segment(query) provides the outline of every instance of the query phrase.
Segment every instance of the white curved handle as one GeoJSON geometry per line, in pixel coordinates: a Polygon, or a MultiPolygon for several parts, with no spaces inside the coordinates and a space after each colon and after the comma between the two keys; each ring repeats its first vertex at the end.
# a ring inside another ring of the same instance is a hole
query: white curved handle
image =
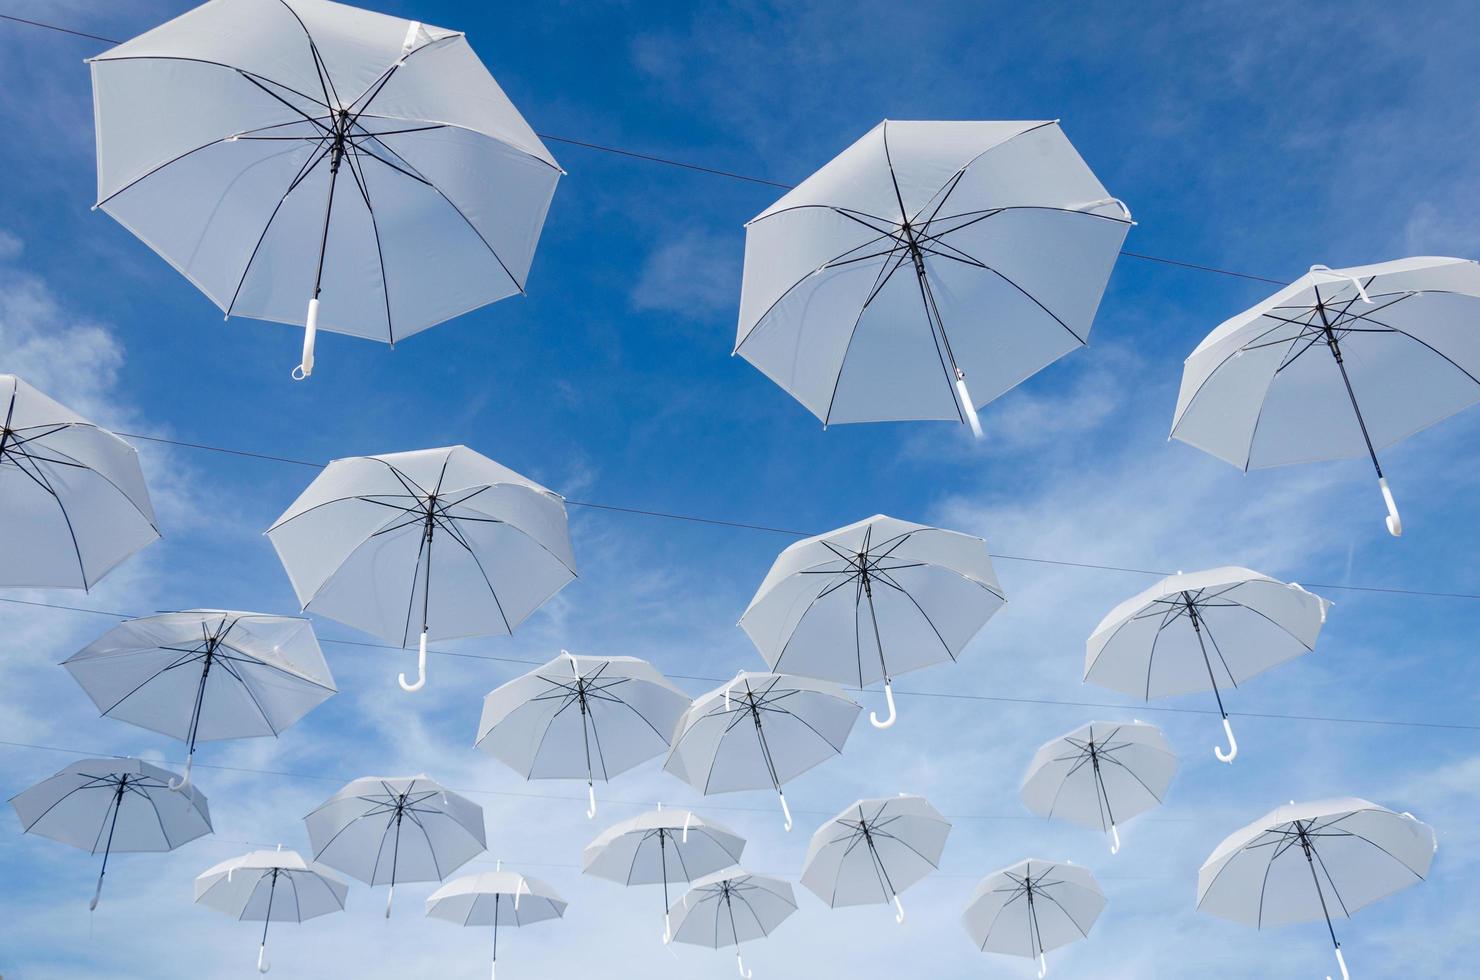
{"type": "Polygon", "coordinates": [[[665,912],[664,921],[665,922],[662,940],[664,945],[668,945],[671,941],[670,917],[669,913],[665,912]]]}
{"type": "MultiPolygon", "coordinates": [[[[1339,944],[1335,946],[1335,953],[1343,980],[1350,980],[1350,976],[1339,944]]],[[[1333,980],[1329,975],[1326,980],[1333,980]]]]}
{"type": "Polygon", "coordinates": [[[870,723],[877,729],[883,730],[892,726],[898,718],[892,691],[892,682],[886,680],[885,691],[888,714],[886,718],[881,721],[875,712],[870,711],[870,723]]]}
{"type": "Polygon", "coordinates": [[[496,980],[496,960],[491,961],[490,980],[496,980]]]}
{"type": "Polygon", "coordinates": [[[1111,833],[1113,840],[1111,851],[1112,855],[1116,855],[1120,849],[1121,843],[1116,825],[1112,822],[1110,826],[1111,833]]]}
{"type": "Polygon", "coordinates": [[[1214,751],[1216,757],[1222,762],[1231,764],[1238,754],[1238,745],[1232,731],[1229,719],[1224,716],[1223,725],[1229,744],[1229,750],[1226,754],[1220,746],[1215,746],[1214,751]]]}
{"type": "Polygon", "coordinates": [[[418,677],[415,683],[408,683],[405,673],[399,674],[399,685],[405,692],[414,692],[420,690],[426,681],[427,632],[423,631],[420,636],[418,662],[418,677]]]}
{"type": "Polygon", "coordinates": [[[394,894],[395,885],[392,883],[388,893],[384,916],[387,920],[390,917],[394,894]]]}
{"type": "Polygon", "coordinates": [[[787,803],[783,794],[778,791],[778,796],[784,817],[784,826],[786,831],[791,832],[793,825],[793,820],[787,803]]]}
{"type": "Polygon", "coordinates": [[[905,913],[901,901],[896,893],[893,897],[893,901],[897,911],[895,918],[897,923],[902,924],[905,922],[905,913]]]}
{"type": "Polygon", "coordinates": [[[588,782],[588,807],[586,811],[586,815],[588,819],[593,819],[597,812],[596,799],[594,792],[594,785],[588,782]]]}
{"type": "Polygon", "coordinates": [[[168,787],[171,791],[178,792],[185,792],[189,785],[191,780],[191,773],[193,762],[193,753],[187,757],[183,777],[177,781],[172,777],[168,782],[168,787]]]}
{"type": "Polygon", "coordinates": [[[1402,534],[1402,522],[1391,491],[1385,477],[1381,477],[1378,483],[1388,511],[1386,522],[1387,529],[1392,536],[1399,538],[1402,534]]]}
{"type": "Polygon", "coordinates": [[[519,911],[520,896],[522,891],[529,891],[525,877],[521,875],[519,879],[514,897],[514,909],[516,913],[519,911]]]}
{"type": "Polygon", "coordinates": [[[1331,278],[1342,279],[1350,281],[1365,304],[1374,305],[1362,284],[1355,276],[1338,272],[1323,264],[1319,264],[1310,266],[1309,273],[1327,276],[1331,278]]]}
{"type": "Polygon", "coordinates": [[[89,908],[90,912],[95,910],[99,902],[103,882],[101,874],[94,893],[89,903],[89,908]]]}
{"type": "Polygon", "coordinates": [[[303,380],[311,376],[314,365],[314,354],[319,306],[319,301],[316,297],[310,299],[307,312],[301,363],[292,371],[293,380],[303,380]]]}
{"type": "Polygon", "coordinates": [[[724,689],[724,697],[725,711],[728,712],[732,709],[731,696],[731,690],[736,682],[740,679],[744,672],[742,668],[725,686],[724,689]]]}
{"type": "Polygon", "coordinates": [[[982,439],[983,432],[976,409],[966,384],[964,372],[958,369],[955,386],[964,415],[976,439],[982,439]]]}
{"type": "Polygon", "coordinates": [[[1039,967],[1037,975],[1041,980],[1047,975],[1046,955],[1040,950],[1039,961],[1039,967]]]}
{"type": "Polygon", "coordinates": [[[257,960],[257,971],[261,974],[266,974],[272,967],[265,957],[265,941],[259,948],[259,956],[257,960]]]}
{"type": "Polygon", "coordinates": [[[746,980],[750,980],[753,975],[751,971],[747,970],[744,965],[742,956],[737,950],[736,958],[739,975],[746,980]]]}
{"type": "Polygon", "coordinates": [[[687,845],[690,823],[693,815],[691,811],[686,812],[682,828],[681,842],[687,845]]]}

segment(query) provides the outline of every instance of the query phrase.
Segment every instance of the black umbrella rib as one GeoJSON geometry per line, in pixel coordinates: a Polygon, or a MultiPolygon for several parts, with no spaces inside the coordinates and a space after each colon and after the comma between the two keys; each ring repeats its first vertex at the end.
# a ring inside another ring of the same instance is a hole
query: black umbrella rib
{"type": "Polygon", "coordinates": [[[283,205],[291,194],[330,152],[331,142],[326,136],[315,152],[311,152],[274,207],[265,224],[243,269],[226,310],[226,316],[230,316],[237,300],[263,243],[283,205]]]}
{"type": "Polygon", "coordinates": [[[36,473],[32,475],[23,465],[17,467],[41,485],[53,498],[62,515],[68,529],[84,590],[90,587],[75,530],[65,503],[45,475],[39,466],[35,466],[36,473]]]}
{"type": "Polygon", "coordinates": [[[852,327],[838,367],[824,420],[824,425],[829,424],[832,410],[851,348],[859,327],[871,304],[908,257],[908,251],[902,251],[900,257],[891,267],[889,262],[882,263],[871,291],[863,303],[852,327]]]}

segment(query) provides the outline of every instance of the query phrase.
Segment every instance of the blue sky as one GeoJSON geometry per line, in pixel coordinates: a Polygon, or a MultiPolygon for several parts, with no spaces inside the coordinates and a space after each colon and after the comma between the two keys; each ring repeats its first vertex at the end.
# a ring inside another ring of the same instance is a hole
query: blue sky
{"type": "MultiPolygon", "coordinates": [[[[950,425],[821,426],[731,351],[745,222],[780,191],[550,143],[565,168],[524,297],[476,311],[396,348],[326,335],[311,383],[288,382],[299,338],[288,326],[230,321],[93,203],[89,41],[1,23],[0,371],[14,372],[112,428],[315,460],[463,442],[573,498],[819,531],[880,512],[982,534],[995,552],[1171,570],[1237,563],[1296,581],[1479,592],[1480,416],[1471,412],[1421,434],[1385,456],[1407,532],[1391,540],[1367,464],[1359,461],[1248,474],[1166,439],[1182,359],[1208,330],[1273,287],[1131,259],[1118,263],[1089,344],[987,409],[982,444],[950,425]]],[[[883,118],[1060,119],[1082,155],[1137,218],[1127,249],[1272,276],[1419,254],[1478,256],[1475,66],[1480,60],[1480,10],[1470,4],[1253,4],[1029,5],[860,2],[777,5],[590,3],[499,5],[386,1],[379,9],[462,30],[536,130],[795,182],[883,118]]],[[[1356,976],[1464,974],[1480,951],[1472,874],[1480,865],[1480,732],[1238,718],[1243,754],[1232,768],[1211,759],[1217,719],[1203,715],[925,698],[900,694],[901,723],[885,734],[860,725],[844,754],[788,788],[799,828],[784,835],[766,793],[717,796],[697,807],[748,836],[747,867],[795,876],[812,826],[857,797],[921,791],[956,823],[938,874],[910,890],[903,928],[881,907],[832,912],[805,892],[798,915],[746,954],[759,976],[1031,976],[1028,963],[976,954],[956,920],[978,876],[1028,856],[1074,859],[1099,873],[1111,903],[1087,942],[1052,957],[1055,976],[1323,976],[1333,965],[1320,925],[1257,933],[1194,913],[1196,867],[1226,834],[1286,800],[1353,794],[1416,813],[1440,834],[1432,880],[1337,925],[1356,976]],[[1163,725],[1185,761],[1165,808],[1133,822],[1115,859],[1097,835],[1029,818],[1016,793],[1036,745],[1095,717],[1139,717],[1163,725]]],[[[217,832],[174,853],[116,859],[98,912],[87,914],[94,859],[0,824],[0,973],[21,978],[245,976],[256,932],[190,902],[193,875],[257,842],[307,848],[300,817],[353,776],[428,771],[485,806],[492,858],[547,879],[572,902],[565,921],[500,936],[506,971],[518,976],[727,975],[726,955],[658,946],[658,894],[581,878],[579,848],[642,801],[698,802],[653,762],[614,783],[595,826],[585,821],[579,785],[527,784],[471,748],[481,697],[522,666],[438,656],[425,692],[403,696],[393,679],[410,657],[326,644],[341,693],[277,741],[208,744],[201,762],[322,776],[316,779],[198,768],[217,832]]],[[[513,637],[448,645],[479,655],[542,661],[559,650],[642,656],[673,675],[724,676],[761,662],[734,622],[787,537],[571,508],[580,577],[513,637]]],[[[140,444],[165,536],[86,595],[15,593],[11,596],[133,612],[206,606],[292,611],[293,592],[261,532],[313,476],[308,468],[140,444]]],[[[1336,605],[1316,653],[1254,681],[1229,699],[1234,711],[1470,724],[1480,703],[1473,646],[1480,602],[1327,590],[1336,605]]],[[[898,689],[1121,704],[1080,681],[1084,639],[1109,607],[1149,584],[1144,576],[999,560],[1008,602],[959,664],[903,678],[898,689]]],[[[5,644],[0,739],[177,760],[179,745],[95,714],[58,662],[108,627],[108,618],[19,606],[0,609],[5,644]]],[[[426,886],[405,886],[387,924],[377,895],[356,886],[347,913],[274,930],[274,976],[317,976],[342,963],[362,976],[482,975],[490,936],[420,917],[426,886]]],[[[126,38],[182,11],[181,3],[12,0],[3,11],[126,38]]],[[[73,755],[0,746],[0,787],[6,797],[63,766],[73,755]]],[[[327,621],[323,637],[356,635],[327,621]]]]}

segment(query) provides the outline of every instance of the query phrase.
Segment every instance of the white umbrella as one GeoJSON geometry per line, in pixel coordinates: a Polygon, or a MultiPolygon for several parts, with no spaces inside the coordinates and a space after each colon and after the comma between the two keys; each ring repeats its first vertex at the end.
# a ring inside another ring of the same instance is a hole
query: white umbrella
{"type": "Polygon", "coordinates": [[[493,926],[493,952],[490,976],[495,978],[498,949],[498,931],[500,927],[519,927],[563,917],[568,903],[550,886],[539,879],[501,869],[501,861],[497,870],[461,876],[441,886],[426,900],[427,916],[466,926],[493,926]]]}
{"type": "Polygon", "coordinates": [[[95,425],[13,375],[0,374],[0,527],[0,536],[6,543],[6,560],[0,564],[0,586],[90,589],[115,566],[160,536],[136,451],[116,435],[95,425]]]}
{"type": "Polygon", "coordinates": [[[1433,829],[1407,813],[1398,813],[1360,798],[1341,798],[1281,806],[1227,837],[1210,855],[1198,872],[1198,909],[1255,928],[1325,920],[1344,980],[1350,976],[1330,917],[1349,916],[1365,906],[1426,878],[1438,842],[1433,829]]]}
{"type": "Polygon", "coordinates": [[[791,884],[776,878],[748,873],[736,866],[699,879],[672,907],[673,941],[717,949],[732,945],[737,947],[736,958],[738,972],[748,980],[753,974],[745,968],[738,946],[744,942],[766,937],[797,909],[791,884]]]}
{"type": "Polygon", "coordinates": [[[189,782],[197,741],[278,735],[337,691],[310,624],[306,619],[224,610],[191,610],[126,620],[62,663],[104,715],[185,741],[189,745],[182,784],[189,782]]]}
{"type": "Polygon", "coordinates": [[[264,924],[256,967],[262,974],[269,971],[265,950],[268,928],[273,921],[300,922],[344,909],[348,888],[345,883],[327,871],[309,867],[296,851],[275,850],[258,850],[219,863],[195,878],[195,902],[214,908],[241,921],[260,921],[264,924]]]}
{"type": "Polygon", "coordinates": [[[1062,819],[1113,835],[1112,855],[1121,849],[1117,825],[1161,804],[1179,763],[1160,728],[1139,722],[1092,722],[1043,745],[1034,755],[1020,793],[1029,810],[1042,817],[1062,819]]]}
{"type": "Polygon", "coordinates": [[[429,326],[524,290],[531,260],[561,169],[458,32],[321,0],[214,0],[91,59],[97,140],[98,204],[204,292],[225,314],[307,325],[298,378],[311,374],[316,328],[394,343],[429,326]]]}
{"type": "Polygon", "coordinates": [[[980,882],[962,917],[963,926],[981,951],[1039,959],[1039,978],[1047,975],[1046,952],[1086,937],[1107,902],[1094,877],[1087,869],[1073,865],[1029,859],[989,875],[980,882]]]}
{"type": "Polygon", "coordinates": [[[1086,342],[1103,291],[1131,221],[1128,210],[1100,184],[1055,122],[885,121],[749,222],[736,351],[796,398],[825,424],[902,419],[949,419],[967,422],[980,437],[977,409],[1086,342]]]}
{"type": "Polygon", "coordinates": [[[1480,267],[1472,260],[1418,257],[1336,270],[1321,265],[1257,305],[1219,325],[1187,358],[1171,435],[1246,470],[1317,460],[1370,457],[1388,510],[1387,527],[1394,536],[1402,534],[1401,520],[1377,452],[1480,401],[1480,337],[1473,328],[1480,311],[1480,267]]]}
{"type": "Polygon", "coordinates": [[[736,678],[695,700],[680,720],[664,769],[706,794],[751,789],[772,789],[778,794],[786,828],[790,832],[792,819],[781,785],[842,751],[861,708],[833,683],[792,675],[740,671],[736,678]]]}
{"type": "Polygon", "coordinates": [[[1135,697],[1147,699],[1207,691],[1214,692],[1230,750],[1214,747],[1218,759],[1230,764],[1239,752],[1219,687],[1235,687],[1266,670],[1313,650],[1330,603],[1293,583],[1287,584],[1244,568],[1222,567],[1208,570],[1169,576],[1112,609],[1087,640],[1084,680],[1135,697]]]}
{"type": "Polygon", "coordinates": [[[810,842],[800,882],[831,907],[893,903],[897,909],[896,921],[903,923],[905,914],[898,894],[936,869],[952,825],[923,797],[901,794],[895,797],[859,800],[819,828],[810,842]]]}
{"type": "Polygon", "coordinates": [[[563,498],[515,472],[463,446],[454,447],[334,460],[266,532],[288,573],[301,606],[407,647],[419,635],[418,679],[412,684],[401,674],[402,689],[416,691],[424,684],[427,640],[508,633],[575,576],[563,498]]]}
{"type": "Polygon", "coordinates": [[[864,687],[882,679],[889,713],[884,720],[871,713],[874,726],[887,729],[897,719],[891,685],[893,676],[948,660],[954,662],[964,647],[1005,602],[984,541],[968,535],[879,515],[788,546],[778,557],[739,622],[772,669],[864,687]]]}
{"type": "Polygon", "coordinates": [[[669,882],[690,882],[739,862],[746,841],[730,829],[683,808],[664,809],[661,805],[656,809],[609,827],[588,844],[583,853],[582,872],[629,886],[659,883],[663,884],[664,944],[671,940],[668,888],[669,882]]]}
{"type": "Polygon", "coordinates": [[[447,875],[487,849],[482,808],[424,775],[409,777],[363,777],[349,783],[304,818],[316,862],[332,867],[372,886],[390,884],[384,916],[389,917],[397,882],[444,881],[447,875]]]}
{"type": "Polygon", "coordinates": [[[667,750],[680,717],[690,703],[689,699],[646,661],[631,657],[578,657],[564,650],[559,657],[495,689],[485,697],[476,745],[528,779],[583,778],[588,782],[588,819],[596,813],[594,779],[607,780],[667,750]]]}
{"type": "Polygon", "coordinates": [[[109,856],[113,852],[166,852],[213,831],[206,797],[191,785],[180,792],[169,791],[175,774],[138,759],[113,758],[79,760],[10,799],[24,830],[97,854],[100,848],[104,854],[90,909],[97,908],[109,856]]]}

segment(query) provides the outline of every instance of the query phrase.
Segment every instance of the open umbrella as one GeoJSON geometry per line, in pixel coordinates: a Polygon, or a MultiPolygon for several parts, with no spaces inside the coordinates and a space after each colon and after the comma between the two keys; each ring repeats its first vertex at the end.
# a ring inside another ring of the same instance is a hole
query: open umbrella
{"type": "Polygon", "coordinates": [[[91,59],[97,144],[98,206],[113,216],[204,292],[225,314],[307,325],[297,378],[312,373],[317,328],[393,343],[435,324],[524,290],[533,254],[561,169],[458,32],[321,0],[214,0],[91,59]]]}
{"type": "Polygon", "coordinates": [[[1342,798],[1281,806],[1227,837],[1204,862],[1198,874],[1198,909],[1255,928],[1325,920],[1343,979],[1350,977],[1331,919],[1333,915],[1348,917],[1366,905],[1425,879],[1438,844],[1433,829],[1407,813],[1398,813],[1360,798],[1342,798]]]}
{"type": "Polygon", "coordinates": [[[0,586],[89,589],[121,562],[160,536],[136,451],[116,435],[98,427],[13,375],[0,375],[0,533],[6,544],[4,561],[0,561],[0,586]]]}
{"type": "Polygon", "coordinates": [[[724,946],[735,946],[737,968],[740,975],[748,980],[753,973],[745,968],[739,945],[744,942],[766,937],[796,910],[794,892],[789,883],[773,877],[751,874],[735,866],[698,879],[670,910],[674,924],[672,941],[718,949],[724,946]]]}
{"type": "Polygon", "coordinates": [[[1085,938],[1107,903],[1097,881],[1087,869],[1073,865],[1030,859],[989,875],[980,882],[962,917],[962,924],[981,951],[1039,959],[1039,978],[1047,975],[1046,952],[1085,938]]]}
{"type": "Polygon", "coordinates": [[[893,903],[897,909],[896,922],[904,923],[905,914],[898,894],[936,869],[952,825],[923,797],[901,794],[896,797],[859,800],[819,828],[810,842],[800,882],[831,907],[893,903]]]}
{"type": "Polygon", "coordinates": [[[1230,749],[1214,748],[1219,760],[1231,764],[1239,751],[1219,687],[1235,687],[1262,672],[1312,650],[1331,604],[1294,583],[1284,583],[1244,568],[1222,567],[1209,570],[1169,576],[1112,609],[1087,640],[1084,680],[1135,697],[1147,699],[1212,690],[1218,705],[1230,749]]]}
{"type": "Polygon", "coordinates": [[[1062,819],[1112,834],[1112,855],[1120,850],[1118,824],[1161,804],[1179,763],[1160,728],[1139,722],[1092,722],[1043,745],[1033,756],[1020,795],[1029,809],[1041,817],[1062,819]]]}
{"type": "Polygon", "coordinates": [[[512,632],[523,620],[575,576],[563,498],[515,472],[463,446],[334,460],[266,532],[288,573],[301,606],[407,647],[419,635],[418,679],[413,683],[400,675],[401,688],[412,692],[424,686],[427,640],[512,632]]]}
{"type": "Polygon", "coordinates": [[[327,871],[309,867],[296,851],[259,850],[218,863],[195,879],[195,902],[217,909],[241,921],[261,921],[263,926],[256,968],[265,974],[271,968],[265,956],[268,928],[273,921],[300,922],[344,909],[348,888],[345,883],[327,871]]]}
{"type": "Polygon", "coordinates": [[[476,745],[528,779],[583,778],[588,782],[588,819],[596,814],[594,779],[607,780],[667,750],[679,719],[691,701],[647,662],[633,657],[578,657],[564,650],[559,657],[495,689],[485,697],[476,745]]]}
{"type": "Polygon", "coordinates": [[[25,832],[38,834],[95,854],[101,849],[104,857],[89,908],[97,908],[110,853],[116,852],[166,852],[213,831],[206,798],[192,785],[177,793],[169,790],[175,774],[135,758],[81,759],[10,799],[25,832]]]}
{"type": "Polygon", "coordinates": [[[424,775],[409,777],[363,777],[349,783],[304,818],[316,861],[373,886],[389,884],[385,915],[389,918],[397,882],[444,881],[447,875],[487,849],[482,808],[424,775]]]}
{"type": "Polygon", "coordinates": [[[949,419],[967,422],[980,437],[977,410],[1060,357],[1086,343],[1101,296],[1131,221],[1126,206],[1109,195],[1064,135],[1057,122],[885,121],[748,223],[736,353],[746,358],[826,424],[902,419],[949,419]]]}
{"type": "Polygon", "coordinates": [[[62,663],[105,715],[188,742],[184,779],[175,788],[189,782],[197,741],[277,735],[336,692],[336,687],[308,620],[256,613],[218,610],[191,610],[126,620],[62,663]]]}
{"type": "Polygon", "coordinates": [[[1388,513],[1386,526],[1395,537],[1402,533],[1401,521],[1377,452],[1480,401],[1480,337],[1473,328],[1480,313],[1480,267],[1472,260],[1418,257],[1344,269],[1317,266],[1282,290],[1214,329],[1187,358],[1171,435],[1245,470],[1307,461],[1370,457],[1388,513]]]}
{"type": "Polygon", "coordinates": [[[426,910],[428,917],[443,919],[464,926],[493,926],[493,952],[490,977],[496,978],[499,927],[519,927],[562,917],[568,904],[552,887],[539,879],[502,870],[500,861],[498,870],[462,876],[441,886],[427,899],[426,910]]]}
{"type": "Polygon", "coordinates": [[[663,808],[660,804],[657,809],[612,826],[597,836],[583,851],[582,872],[629,886],[659,883],[663,885],[664,930],[662,942],[667,943],[672,939],[668,885],[672,882],[690,882],[739,862],[746,841],[729,829],[684,808],[663,808]]]}
{"type": "Polygon", "coordinates": [[[839,687],[829,682],[799,676],[741,671],[734,679],[695,700],[681,718],[664,768],[705,794],[752,789],[772,789],[777,793],[788,832],[793,820],[780,785],[841,752],[861,709],[839,687]]]}
{"type": "Polygon", "coordinates": [[[772,669],[863,687],[882,679],[888,708],[887,718],[869,717],[876,728],[888,728],[896,719],[891,677],[948,660],[954,662],[965,646],[1005,602],[984,541],[968,535],[879,515],[791,545],[779,555],[739,622],[772,669]]]}

